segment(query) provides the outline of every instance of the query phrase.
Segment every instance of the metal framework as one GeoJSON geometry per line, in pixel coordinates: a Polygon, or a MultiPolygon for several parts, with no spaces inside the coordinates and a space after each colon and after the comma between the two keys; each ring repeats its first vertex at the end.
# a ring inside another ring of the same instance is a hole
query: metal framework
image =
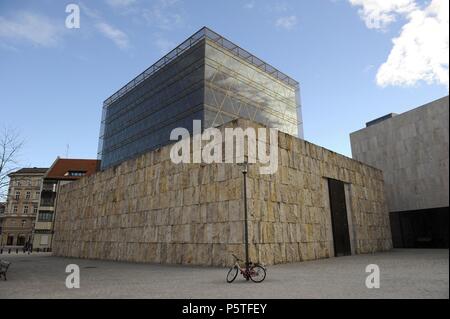
{"type": "Polygon", "coordinates": [[[107,107],[121,97],[158,71],[183,53],[204,39],[209,39],[244,60],[290,86],[298,87],[299,83],[285,74],[233,43],[222,36],[206,27],[204,27],[197,32],[151,66],[128,83],[106,100],[104,102],[104,107],[107,107]]]}

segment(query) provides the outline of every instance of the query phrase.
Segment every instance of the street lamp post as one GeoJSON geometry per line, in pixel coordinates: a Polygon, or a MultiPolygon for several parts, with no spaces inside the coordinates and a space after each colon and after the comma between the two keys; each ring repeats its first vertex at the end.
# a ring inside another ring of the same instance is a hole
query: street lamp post
{"type": "MultiPolygon", "coordinates": [[[[246,273],[248,273],[249,269],[249,251],[248,230],[248,220],[247,199],[247,181],[248,165],[245,161],[245,163],[243,163],[243,167],[242,171],[244,179],[244,231],[245,253],[245,259],[246,273]]],[[[249,279],[247,276],[246,278],[247,282],[249,279]]]]}

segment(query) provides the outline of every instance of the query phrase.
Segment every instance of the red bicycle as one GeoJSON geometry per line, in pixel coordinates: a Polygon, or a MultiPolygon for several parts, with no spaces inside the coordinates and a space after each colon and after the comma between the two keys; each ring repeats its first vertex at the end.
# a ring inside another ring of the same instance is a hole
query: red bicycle
{"type": "Polygon", "coordinates": [[[265,280],[266,274],[266,270],[264,266],[258,263],[254,263],[250,262],[248,266],[241,267],[239,262],[244,262],[232,253],[232,255],[235,259],[235,264],[232,266],[227,275],[227,282],[232,283],[236,278],[239,272],[240,272],[247,281],[251,280],[256,283],[260,283],[265,280]]]}

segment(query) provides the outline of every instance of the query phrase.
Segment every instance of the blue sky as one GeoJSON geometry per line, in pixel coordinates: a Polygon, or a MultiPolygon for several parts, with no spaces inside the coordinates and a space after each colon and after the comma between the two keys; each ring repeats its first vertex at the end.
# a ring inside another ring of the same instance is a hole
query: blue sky
{"type": "Polygon", "coordinates": [[[49,166],[57,156],[66,156],[66,144],[70,145],[69,158],[96,158],[102,102],[119,88],[203,26],[207,26],[299,81],[301,85],[305,139],[345,155],[351,155],[349,133],[364,127],[366,122],[391,112],[403,112],[448,94],[448,1],[395,0],[388,4],[375,0],[268,1],[156,0],[105,0],[77,2],[51,0],[35,1],[12,1],[0,0],[0,126],[16,127],[26,142],[20,158],[22,166],[49,166]],[[81,13],[79,30],[65,28],[66,5],[70,3],[79,4],[81,13]]]}

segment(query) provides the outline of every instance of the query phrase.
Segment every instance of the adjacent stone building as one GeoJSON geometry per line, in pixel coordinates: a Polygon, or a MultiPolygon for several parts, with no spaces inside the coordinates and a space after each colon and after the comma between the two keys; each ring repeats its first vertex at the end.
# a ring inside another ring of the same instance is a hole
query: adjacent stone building
{"type": "Polygon", "coordinates": [[[96,172],[99,168],[99,161],[87,159],[64,159],[58,157],[47,171],[43,177],[42,186],[40,193],[40,200],[33,233],[33,249],[37,251],[51,251],[52,242],[52,238],[54,230],[54,222],[56,206],[56,200],[59,189],[62,185],[69,183],[85,176],[89,176],[96,172]]]}
{"type": "Polygon", "coordinates": [[[351,141],[353,157],[358,160],[383,170],[386,187],[386,198],[390,213],[393,239],[395,247],[448,247],[449,243],[449,100],[447,96],[399,115],[393,114],[368,123],[367,127],[351,134],[351,141]]]}
{"type": "MultiPolygon", "coordinates": [[[[60,256],[157,263],[174,263],[204,265],[228,265],[232,260],[231,253],[243,256],[244,251],[243,236],[244,232],[243,179],[240,167],[235,164],[174,164],[169,156],[171,146],[167,145],[90,176],[61,187],[57,203],[58,207],[55,225],[54,254],[60,256]]],[[[251,164],[249,168],[247,197],[249,214],[250,256],[252,260],[270,264],[309,260],[328,257],[388,250],[392,247],[388,211],[385,203],[382,172],[374,168],[282,132],[278,132],[278,171],[272,175],[259,175],[258,164],[251,164]]],[[[259,124],[240,119],[221,126],[243,127],[260,127],[259,124]]]]}
{"type": "MultiPolygon", "coordinates": [[[[6,202],[0,202],[0,220],[2,215],[3,217],[4,212],[5,214],[6,206],[6,202]]],[[[0,238],[2,233],[2,228],[1,228],[2,226],[0,221],[0,238]]]]}
{"type": "Polygon", "coordinates": [[[43,176],[48,168],[23,168],[8,175],[10,179],[5,212],[0,215],[0,225],[1,229],[0,240],[0,247],[11,247],[15,246],[22,247],[27,243],[31,243],[31,239],[40,199],[40,192],[43,176]]]}

